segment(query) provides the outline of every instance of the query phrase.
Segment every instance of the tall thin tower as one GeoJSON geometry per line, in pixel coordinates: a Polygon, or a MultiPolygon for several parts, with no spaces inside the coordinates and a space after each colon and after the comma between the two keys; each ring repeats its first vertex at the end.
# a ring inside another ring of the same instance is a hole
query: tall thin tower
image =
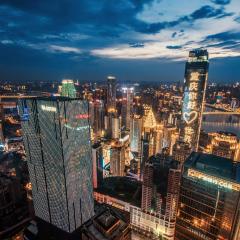
{"type": "Polygon", "coordinates": [[[206,87],[207,83],[209,63],[208,58],[208,54],[207,50],[197,49],[189,52],[189,56],[188,60],[186,64],[185,72],[184,87],[184,92],[182,110],[182,125],[180,137],[180,140],[190,145],[191,149],[197,151],[202,119],[202,114],[205,98],[206,87]]]}
{"type": "Polygon", "coordinates": [[[107,79],[107,111],[110,112],[115,112],[116,110],[116,78],[113,76],[108,76],[107,79]]]}

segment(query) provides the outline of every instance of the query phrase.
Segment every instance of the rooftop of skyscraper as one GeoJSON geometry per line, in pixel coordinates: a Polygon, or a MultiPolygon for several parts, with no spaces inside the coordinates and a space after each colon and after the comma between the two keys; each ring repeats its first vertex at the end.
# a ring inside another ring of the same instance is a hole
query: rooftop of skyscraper
{"type": "Polygon", "coordinates": [[[110,196],[132,204],[132,205],[139,206],[141,205],[141,194],[142,190],[140,182],[130,178],[126,177],[108,177],[110,178],[105,178],[102,183],[98,188],[96,191],[110,196]]]}
{"type": "Polygon", "coordinates": [[[79,100],[83,100],[83,99],[79,97],[73,98],[71,98],[63,96],[55,96],[52,95],[48,96],[29,96],[25,97],[25,96],[20,99],[34,99],[48,101],[66,101],[79,100]]]}
{"type": "Polygon", "coordinates": [[[240,164],[239,162],[235,162],[230,159],[218,156],[211,154],[202,153],[198,152],[192,152],[188,159],[186,161],[184,165],[185,167],[195,169],[208,174],[223,178],[240,183],[240,164]]]}
{"type": "Polygon", "coordinates": [[[84,224],[81,228],[82,235],[82,239],[94,239],[98,240],[117,239],[128,239],[124,236],[130,234],[130,230],[128,222],[128,220],[121,214],[112,208],[108,207],[102,207],[98,213],[91,219],[85,223],[84,224]]]}

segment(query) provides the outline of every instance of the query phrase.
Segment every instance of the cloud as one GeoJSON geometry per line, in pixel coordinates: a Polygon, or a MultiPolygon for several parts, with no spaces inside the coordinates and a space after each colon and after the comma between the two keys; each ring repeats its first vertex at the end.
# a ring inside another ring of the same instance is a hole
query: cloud
{"type": "Polygon", "coordinates": [[[172,38],[175,38],[177,34],[177,32],[173,32],[175,33],[172,33],[172,38]]]}
{"type": "Polygon", "coordinates": [[[144,43],[131,43],[128,45],[132,48],[143,48],[144,47],[144,43]]]}
{"type": "Polygon", "coordinates": [[[0,42],[5,45],[9,44],[13,44],[13,41],[11,40],[1,40],[0,42]]]}
{"type": "Polygon", "coordinates": [[[195,11],[191,14],[189,19],[192,20],[194,20],[206,18],[213,18],[213,17],[217,18],[221,18],[234,15],[232,14],[234,13],[229,13],[225,12],[224,8],[220,8],[216,9],[211,6],[207,5],[206,5],[195,11]]]}
{"type": "Polygon", "coordinates": [[[171,45],[165,47],[168,49],[181,49],[183,47],[181,46],[176,46],[178,45],[174,46],[169,46],[171,45]]]}
{"type": "MultiPolygon", "coordinates": [[[[205,5],[194,11],[191,14],[179,17],[178,19],[172,21],[168,21],[158,22],[148,24],[140,21],[135,25],[135,30],[144,33],[156,33],[162,30],[178,26],[184,23],[189,23],[191,24],[197,20],[204,19],[214,18],[219,19],[232,16],[235,14],[231,12],[226,12],[224,8],[222,7],[219,8],[215,8],[209,5],[205,5]]],[[[177,35],[173,33],[173,38],[177,35]]],[[[183,34],[185,32],[183,31],[179,31],[183,34]]]]}
{"type": "Polygon", "coordinates": [[[225,5],[230,4],[231,0],[211,0],[211,2],[212,2],[219,5],[225,5]]]}
{"type": "Polygon", "coordinates": [[[222,41],[233,40],[240,40],[240,30],[239,32],[227,31],[225,32],[223,32],[207,36],[205,40],[216,40],[214,41],[218,40],[222,41]]]}
{"type": "Polygon", "coordinates": [[[55,52],[70,53],[81,53],[81,50],[79,48],[64,46],[50,45],[49,48],[49,50],[55,52]]]}
{"type": "Polygon", "coordinates": [[[233,20],[237,22],[240,23],[240,16],[237,17],[233,20]]]}
{"type": "Polygon", "coordinates": [[[178,32],[176,32],[172,33],[171,37],[173,38],[178,37],[182,37],[184,34],[184,30],[182,29],[178,32]]]}

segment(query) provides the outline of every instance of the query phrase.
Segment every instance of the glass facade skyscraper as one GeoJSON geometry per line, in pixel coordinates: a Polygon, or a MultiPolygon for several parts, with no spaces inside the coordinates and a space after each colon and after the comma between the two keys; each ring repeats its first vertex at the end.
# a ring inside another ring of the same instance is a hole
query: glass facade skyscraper
{"type": "Polygon", "coordinates": [[[201,125],[203,107],[207,82],[208,74],[209,63],[208,58],[208,54],[207,50],[197,49],[199,50],[194,50],[189,52],[189,56],[188,60],[186,64],[185,72],[184,87],[184,92],[182,110],[182,125],[181,140],[184,142],[189,143],[192,150],[198,150],[198,144],[201,125]]]}
{"type": "Polygon", "coordinates": [[[213,155],[193,152],[185,162],[180,190],[179,205],[177,219],[176,236],[176,240],[231,240],[235,240],[239,239],[240,213],[240,164],[229,159],[213,155]]]}
{"type": "Polygon", "coordinates": [[[136,114],[131,118],[130,127],[130,148],[132,152],[136,152],[140,154],[141,152],[141,147],[142,129],[142,117],[140,115],[136,115],[136,114]]]}
{"type": "Polygon", "coordinates": [[[62,81],[61,94],[61,96],[73,98],[76,98],[76,91],[73,80],[66,79],[62,81]]]}
{"type": "Polygon", "coordinates": [[[35,98],[21,99],[19,103],[19,110],[22,117],[22,124],[24,143],[28,160],[28,167],[31,181],[34,207],[36,216],[50,223],[67,232],[72,232],[83,223],[93,216],[94,211],[93,198],[92,173],[91,150],[88,114],[88,103],[82,100],[59,97],[60,98],[35,98]]]}
{"type": "Polygon", "coordinates": [[[134,88],[132,87],[124,87],[123,89],[122,87],[123,95],[122,108],[121,112],[122,118],[122,125],[128,130],[130,130],[130,122],[133,111],[133,106],[134,88]]]}

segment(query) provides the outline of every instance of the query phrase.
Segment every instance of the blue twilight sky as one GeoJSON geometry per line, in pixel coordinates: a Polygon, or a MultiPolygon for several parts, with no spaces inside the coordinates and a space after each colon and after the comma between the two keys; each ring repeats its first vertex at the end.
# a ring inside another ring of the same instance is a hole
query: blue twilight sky
{"type": "Polygon", "coordinates": [[[204,47],[209,50],[211,60],[209,77],[211,81],[225,82],[240,81],[240,0],[37,0],[0,0],[0,80],[30,80],[34,81],[47,80],[60,80],[64,78],[71,78],[86,81],[104,80],[107,74],[113,74],[123,81],[182,81],[184,72],[184,63],[190,49],[204,47]]]}

